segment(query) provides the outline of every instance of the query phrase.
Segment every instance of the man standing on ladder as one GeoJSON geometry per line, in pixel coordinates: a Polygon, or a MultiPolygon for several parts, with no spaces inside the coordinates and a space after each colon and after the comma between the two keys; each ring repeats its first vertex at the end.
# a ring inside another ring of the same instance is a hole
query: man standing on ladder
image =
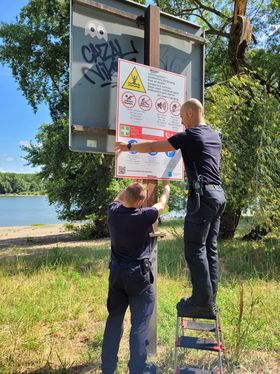
{"type": "Polygon", "coordinates": [[[130,151],[143,153],[156,152],[167,152],[179,149],[181,150],[189,185],[189,194],[184,229],[185,257],[190,270],[192,286],[192,297],[182,299],[177,305],[178,314],[196,317],[208,315],[212,318],[216,313],[216,299],[218,283],[218,262],[217,241],[220,225],[220,218],[225,206],[225,198],[219,174],[221,151],[221,140],[219,134],[208,126],[205,121],[203,105],[196,99],[190,99],[183,104],[180,113],[182,123],[186,128],[185,132],[178,133],[166,140],[161,141],[138,143],[116,143],[116,151],[130,151]]]}

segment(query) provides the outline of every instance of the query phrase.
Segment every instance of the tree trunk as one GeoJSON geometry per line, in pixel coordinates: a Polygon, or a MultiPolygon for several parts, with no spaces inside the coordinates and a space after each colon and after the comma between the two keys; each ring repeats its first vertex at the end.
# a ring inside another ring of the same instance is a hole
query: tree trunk
{"type": "Polygon", "coordinates": [[[228,51],[232,73],[233,76],[238,73],[240,69],[240,65],[244,64],[245,55],[245,51],[252,38],[252,28],[248,19],[245,17],[247,4],[247,0],[235,0],[233,19],[230,32],[228,47],[228,51]]]}
{"type": "Polygon", "coordinates": [[[226,209],[221,219],[220,234],[219,234],[222,239],[229,239],[233,238],[235,232],[241,215],[241,210],[232,211],[226,209]]]}

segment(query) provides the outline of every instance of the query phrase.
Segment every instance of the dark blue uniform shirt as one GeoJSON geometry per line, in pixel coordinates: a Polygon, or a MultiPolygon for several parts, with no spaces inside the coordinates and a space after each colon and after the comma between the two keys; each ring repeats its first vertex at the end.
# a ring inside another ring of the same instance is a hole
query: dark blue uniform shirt
{"type": "Polygon", "coordinates": [[[220,175],[219,177],[221,147],[222,147],[220,136],[217,131],[206,125],[199,125],[195,127],[176,134],[170,138],[168,140],[175,150],[180,149],[182,154],[183,159],[189,184],[190,187],[193,181],[197,178],[196,171],[198,175],[202,175],[204,184],[210,184],[221,185],[220,175]]]}
{"type": "Polygon", "coordinates": [[[152,230],[152,224],[155,223],[158,217],[158,210],[155,208],[128,208],[123,206],[121,202],[115,201],[109,204],[107,213],[108,215],[108,224],[111,241],[111,259],[116,261],[125,262],[137,261],[146,258],[150,258],[151,250],[150,239],[149,234],[152,230]]]}

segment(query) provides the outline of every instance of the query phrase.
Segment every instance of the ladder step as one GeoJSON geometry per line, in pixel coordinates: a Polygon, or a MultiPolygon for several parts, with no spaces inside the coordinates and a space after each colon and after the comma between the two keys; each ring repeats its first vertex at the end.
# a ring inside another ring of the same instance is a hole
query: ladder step
{"type": "Polygon", "coordinates": [[[186,336],[182,336],[177,339],[176,344],[177,347],[189,348],[193,349],[206,350],[215,352],[222,351],[222,345],[218,346],[216,341],[212,339],[202,338],[192,337],[186,336]]]}
{"type": "Polygon", "coordinates": [[[195,311],[183,311],[177,312],[177,317],[182,317],[192,318],[214,320],[216,320],[217,316],[217,314],[215,315],[213,315],[210,313],[205,312],[204,308],[200,308],[202,309],[200,311],[199,309],[194,312],[195,311]]]}
{"type": "Polygon", "coordinates": [[[184,368],[177,368],[176,373],[177,374],[216,374],[213,371],[205,370],[197,368],[186,367],[184,368]]]}
{"type": "Polygon", "coordinates": [[[191,321],[187,320],[183,320],[182,322],[183,326],[184,329],[188,329],[193,330],[200,331],[215,332],[215,324],[211,324],[202,322],[191,321]]]}

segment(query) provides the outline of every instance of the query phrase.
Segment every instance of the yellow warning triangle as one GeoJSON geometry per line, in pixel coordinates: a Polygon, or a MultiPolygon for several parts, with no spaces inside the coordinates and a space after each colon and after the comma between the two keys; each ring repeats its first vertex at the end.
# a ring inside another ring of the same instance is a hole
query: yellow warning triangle
{"type": "Polygon", "coordinates": [[[130,90],[135,91],[146,93],[146,91],[136,68],[135,66],[127,78],[122,87],[122,88],[130,90]]]}

